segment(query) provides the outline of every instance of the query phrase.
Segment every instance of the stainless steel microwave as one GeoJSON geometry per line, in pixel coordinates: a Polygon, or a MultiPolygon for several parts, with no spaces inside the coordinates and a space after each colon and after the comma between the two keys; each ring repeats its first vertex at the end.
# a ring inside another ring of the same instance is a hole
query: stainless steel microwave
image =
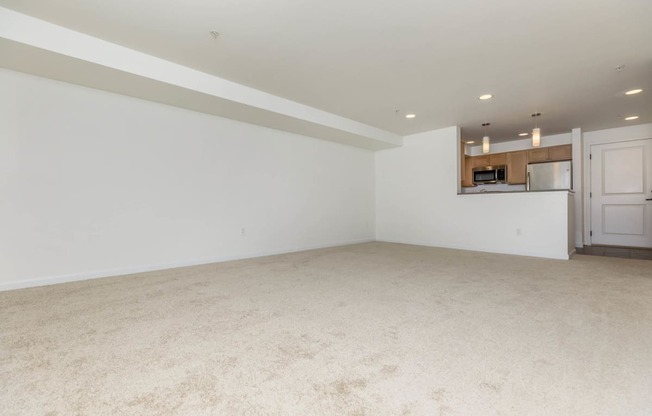
{"type": "Polygon", "coordinates": [[[482,184],[492,184],[507,183],[507,166],[503,165],[499,165],[495,166],[486,166],[473,168],[472,172],[473,174],[473,183],[477,185],[482,184]]]}

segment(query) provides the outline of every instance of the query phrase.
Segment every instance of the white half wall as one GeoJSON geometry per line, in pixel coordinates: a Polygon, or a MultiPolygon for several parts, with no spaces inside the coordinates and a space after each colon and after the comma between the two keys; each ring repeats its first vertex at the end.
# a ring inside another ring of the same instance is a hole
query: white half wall
{"type": "Polygon", "coordinates": [[[574,249],[573,244],[572,203],[568,191],[457,195],[459,144],[459,128],[451,127],[405,137],[403,147],[376,152],[376,236],[377,240],[423,245],[561,259],[567,259],[574,249]]]}
{"type": "Polygon", "coordinates": [[[0,290],[283,252],[374,240],[374,155],[371,151],[320,140],[2,69],[0,69],[0,242],[0,290]]]}

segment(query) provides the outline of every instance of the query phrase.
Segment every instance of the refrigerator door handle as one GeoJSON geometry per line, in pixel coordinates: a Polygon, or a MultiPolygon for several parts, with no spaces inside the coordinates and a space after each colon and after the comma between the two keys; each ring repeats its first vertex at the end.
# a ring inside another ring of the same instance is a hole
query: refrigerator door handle
{"type": "Polygon", "coordinates": [[[530,191],[530,172],[527,172],[526,185],[526,191],[530,191]]]}

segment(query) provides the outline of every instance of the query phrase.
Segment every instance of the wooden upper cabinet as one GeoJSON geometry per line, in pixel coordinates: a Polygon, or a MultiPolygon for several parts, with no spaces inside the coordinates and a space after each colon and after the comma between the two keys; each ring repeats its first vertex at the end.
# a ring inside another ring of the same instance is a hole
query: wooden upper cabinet
{"type": "Polygon", "coordinates": [[[572,160],[572,145],[568,144],[570,145],[566,145],[547,147],[528,150],[528,159],[529,163],[533,163],[551,161],[572,160]]]}
{"type": "Polygon", "coordinates": [[[478,167],[490,165],[490,158],[489,154],[484,156],[476,156],[471,158],[473,162],[473,167],[478,167]]]}
{"type": "Polygon", "coordinates": [[[474,186],[473,181],[473,176],[472,171],[473,167],[472,158],[468,156],[465,156],[465,171],[464,178],[462,182],[462,186],[466,187],[470,187],[474,186]]]}
{"type": "Polygon", "coordinates": [[[522,184],[526,183],[527,157],[526,151],[520,151],[514,152],[506,153],[506,157],[507,173],[508,184],[522,184]]]}
{"type": "Polygon", "coordinates": [[[572,145],[568,144],[570,145],[566,145],[551,147],[549,149],[549,159],[552,161],[572,160],[572,145]]]}
{"type": "Polygon", "coordinates": [[[465,166],[466,162],[465,151],[465,145],[464,141],[460,141],[460,179],[462,184],[464,184],[465,178],[465,166]]]}
{"type": "Polygon", "coordinates": [[[498,153],[494,154],[490,154],[489,157],[490,161],[489,165],[494,166],[501,165],[505,165],[506,163],[506,153],[498,153]]]}
{"type": "Polygon", "coordinates": [[[465,154],[465,144],[462,140],[460,146],[460,171],[461,187],[473,187],[472,174],[473,163],[471,157],[465,154]]]}
{"type": "Polygon", "coordinates": [[[462,155],[461,166],[463,171],[461,175],[462,185],[467,187],[474,186],[473,179],[472,169],[477,167],[507,165],[507,180],[508,184],[526,184],[527,163],[533,163],[555,161],[572,160],[572,145],[566,145],[537,148],[528,150],[482,155],[473,157],[462,155]]]}
{"type": "Polygon", "coordinates": [[[534,149],[528,150],[528,161],[531,162],[541,162],[548,161],[549,159],[549,153],[548,148],[536,148],[538,149],[534,149]]]}

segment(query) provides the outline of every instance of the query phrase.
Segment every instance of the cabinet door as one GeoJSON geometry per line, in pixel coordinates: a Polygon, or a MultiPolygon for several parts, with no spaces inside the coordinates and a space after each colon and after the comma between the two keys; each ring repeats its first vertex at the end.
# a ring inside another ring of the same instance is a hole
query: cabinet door
{"type": "Polygon", "coordinates": [[[490,161],[489,165],[490,164],[491,166],[504,165],[506,164],[506,153],[495,153],[497,154],[493,154],[489,155],[490,161]]]}
{"type": "Polygon", "coordinates": [[[466,160],[467,158],[465,154],[465,145],[464,141],[460,141],[460,173],[462,186],[464,186],[466,175],[466,160]]]}
{"type": "Polygon", "coordinates": [[[473,167],[478,167],[490,165],[490,156],[486,155],[488,156],[478,156],[472,157],[473,165],[473,167]]]}
{"type": "Polygon", "coordinates": [[[539,162],[548,161],[549,159],[549,155],[548,148],[539,148],[537,149],[532,149],[528,151],[528,160],[530,163],[535,162],[539,162]]]}
{"type": "Polygon", "coordinates": [[[572,145],[568,144],[570,145],[566,145],[551,147],[549,149],[549,159],[552,161],[572,160],[572,145]]]}
{"type": "Polygon", "coordinates": [[[527,156],[526,151],[520,151],[518,152],[511,152],[506,154],[507,174],[508,184],[526,184],[527,156]]]}
{"type": "Polygon", "coordinates": [[[474,186],[473,181],[473,177],[472,170],[473,166],[472,162],[471,157],[467,156],[465,156],[465,170],[464,179],[461,186],[468,187],[474,186]]]}

